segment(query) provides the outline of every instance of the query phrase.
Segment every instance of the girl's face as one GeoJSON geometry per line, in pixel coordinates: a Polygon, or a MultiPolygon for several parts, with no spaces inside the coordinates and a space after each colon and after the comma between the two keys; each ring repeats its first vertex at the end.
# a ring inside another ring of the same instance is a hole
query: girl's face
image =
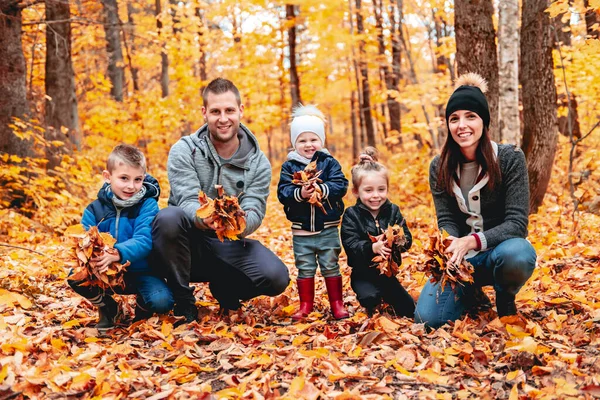
{"type": "Polygon", "coordinates": [[[354,194],[358,196],[362,203],[376,216],[379,211],[380,207],[384,204],[387,199],[388,191],[388,184],[386,178],[382,173],[374,171],[364,175],[358,188],[353,189],[354,194]]]}
{"type": "Polygon", "coordinates": [[[321,139],[313,132],[302,132],[298,137],[294,146],[297,152],[302,156],[311,160],[315,152],[321,150],[323,146],[321,139]]]}
{"type": "Polygon", "coordinates": [[[475,153],[483,132],[483,120],[474,112],[467,110],[458,110],[450,115],[448,122],[449,129],[453,139],[460,147],[462,154],[469,160],[475,160],[475,153]]]}

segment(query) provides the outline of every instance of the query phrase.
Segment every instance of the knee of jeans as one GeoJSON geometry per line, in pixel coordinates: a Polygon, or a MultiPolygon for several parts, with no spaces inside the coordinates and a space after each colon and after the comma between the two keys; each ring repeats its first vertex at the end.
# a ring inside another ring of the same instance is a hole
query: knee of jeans
{"type": "Polygon", "coordinates": [[[176,238],[182,230],[182,223],[187,217],[183,209],[178,207],[167,207],[167,208],[160,210],[153,221],[153,233],[159,232],[161,237],[167,240],[170,238],[176,238]]]}
{"type": "Polygon", "coordinates": [[[154,293],[148,298],[144,308],[153,313],[164,314],[169,312],[174,306],[174,300],[172,295],[169,290],[164,289],[154,293]]]}
{"type": "Polygon", "coordinates": [[[495,277],[498,282],[505,285],[516,286],[521,286],[527,281],[534,271],[535,265],[535,257],[532,258],[529,252],[522,251],[524,252],[511,252],[503,255],[502,267],[495,273],[500,275],[495,277]]]}

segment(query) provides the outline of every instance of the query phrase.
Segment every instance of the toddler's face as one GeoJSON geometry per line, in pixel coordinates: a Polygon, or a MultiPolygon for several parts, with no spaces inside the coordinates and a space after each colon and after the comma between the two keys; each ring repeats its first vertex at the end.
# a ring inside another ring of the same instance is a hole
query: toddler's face
{"type": "Polygon", "coordinates": [[[385,202],[387,200],[388,190],[388,185],[385,177],[383,174],[376,172],[371,172],[364,176],[358,188],[354,190],[355,194],[359,197],[362,203],[372,212],[376,213],[385,202]]]}
{"type": "Polygon", "coordinates": [[[322,150],[323,144],[321,140],[314,132],[302,132],[298,137],[294,145],[297,152],[302,156],[306,158],[311,159],[316,151],[322,150]]]}
{"type": "Polygon", "coordinates": [[[110,184],[114,195],[123,200],[127,200],[140,191],[143,183],[145,173],[143,169],[139,167],[135,167],[121,162],[114,168],[112,172],[106,171],[108,170],[103,171],[103,175],[105,182],[110,184]]]}

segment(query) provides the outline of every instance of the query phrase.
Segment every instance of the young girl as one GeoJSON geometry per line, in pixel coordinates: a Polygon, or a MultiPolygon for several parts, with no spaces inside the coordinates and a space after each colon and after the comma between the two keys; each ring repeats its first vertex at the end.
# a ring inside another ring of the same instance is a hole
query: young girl
{"type": "MultiPolygon", "coordinates": [[[[377,161],[377,150],[372,147],[367,147],[362,155],[359,163],[351,169],[353,187],[352,191],[357,198],[356,205],[349,207],[346,211],[343,218],[341,232],[342,243],[347,255],[349,267],[352,267],[351,285],[357,296],[359,303],[365,308],[370,317],[382,300],[393,308],[394,312],[399,316],[413,317],[415,305],[413,299],[394,276],[388,277],[373,266],[372,260],[377,254],[386,257],[390,255],[391,251],[383,240],[382,235],[389,225],[402,225],[407,242],[402,252],[406,251],[412,246],[412,236],[398,206],[387,200],[388,192],[389,174],[387,169],[377,161]],[[380,238],[375,242],[371,241],[369,235],[380,238]]],[[[401,265],[401,258],[395,262],[401,265]]]]}
{"type": "Polygon", "coordinates": [[[333,317],[340,320],[349,316],[344,307],[342,297],[342,280],[338,260],[341,249],[338,228],[344,208],[342,200],[347,191],[348,183],[337,160],[324,148],[325,139],[324,116],[315,106],[307,105],[295,109],[291,126],[291,142],[295,149],[288,154],[287,161],[283,164],[278,189],[278,199],[283,205],[287,217],[292,223],[294,257],[298,273],[297,283],[300,300],[300,309],[291,317],[296,321],[312,313],[314,300],[314,277],[318,265],[324,276],[333,317]],[[302,171],[312,161],[316,161],[317,170],[322,172],[319,178],[323,181],[312,185],[299,186],[292,183],[293,172],[302,171]],[[308,201],[317,188],[323,193],[321,201],[324,210],[308,201]]]}

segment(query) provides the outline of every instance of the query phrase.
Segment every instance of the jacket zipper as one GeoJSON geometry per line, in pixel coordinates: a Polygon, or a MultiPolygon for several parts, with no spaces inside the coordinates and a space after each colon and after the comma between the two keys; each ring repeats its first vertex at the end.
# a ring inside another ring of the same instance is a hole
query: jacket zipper
{"type": "Polygon", "coordinates": [[[121,210],[120,208],[116,208],[117,213],[116,215],[115,234],[115,238],[116,242],[118,242],[119,224],[121,210]]]}

